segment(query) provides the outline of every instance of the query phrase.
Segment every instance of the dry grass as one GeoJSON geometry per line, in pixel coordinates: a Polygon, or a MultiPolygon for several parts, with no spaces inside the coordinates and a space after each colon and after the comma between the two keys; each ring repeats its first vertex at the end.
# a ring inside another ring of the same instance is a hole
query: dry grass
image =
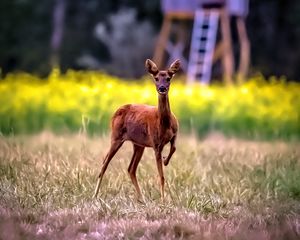
{"type": "Polygon", "coordinates": [[[217,133],[201,141],[192,136],[180,136],[177,150],[169,166],[165,168],[166,186],[166,202],[160,203],[159,187],[153,151],[147,149],[138,168],[138,177],[144,197],[144,203],[136,202],[134,189],[127,174],[127,170],[132,152],[131,145],[126,143],[112,161],[104,178],[99,197],[95,201],[91,198],[102,158],[109,146],[109,139],[106,135],[98,138],[88,138],[82,135],[58,136],[46,132],[37,136],[20,136],[0,139],[0,239],[300,239],[300,143],[266,142],[253,142],[224,138],[217,133]]]}

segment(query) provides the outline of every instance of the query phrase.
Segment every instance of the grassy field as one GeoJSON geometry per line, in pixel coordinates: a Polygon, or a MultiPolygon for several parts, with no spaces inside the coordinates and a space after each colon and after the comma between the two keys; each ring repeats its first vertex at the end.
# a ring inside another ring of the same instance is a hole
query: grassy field
{"type": "Polygon", "coordinates": [[[166,199],[163,204],[160,200],[159,187],[154,157],[151,149],[146,150],[138,169],[137,175],[144,197],[144,203],[136,202],[134,189],[127,174],[127,170],[132,152],[130,143],[124,145],[113,160],[106,173],[97,199],[91,199],[102,159],[109,146],[109,137],[105,135],[93,139],[82,134],[58,136],[47,132],[34,136],[0,137],[0,239],[273,239],[300,239],[300,144],[279,142],[255,142],[225,138],[219,134],[213,134],[200,141],[195,136],[179,136],[178,149],[170,163],[165,169],[166,187],[166,199]]]}

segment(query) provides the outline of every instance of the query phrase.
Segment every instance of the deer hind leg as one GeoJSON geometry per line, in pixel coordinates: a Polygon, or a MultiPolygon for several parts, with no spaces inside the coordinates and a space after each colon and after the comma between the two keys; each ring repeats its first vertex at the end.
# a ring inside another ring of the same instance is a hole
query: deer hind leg
{"type": "Polygon", "coordinates": [[[162,164],[162,159],[161,152],[163,151],[159,150],[155,150],[156,159],[157,167],[159,175],[160,184],[161,200],[164,201],[164,185],[165,181],[164,176],[162,164]]]}
{"type": "Polygon", "coordinates": [[[94,198],[98,196],[97,195],[99,191],[103,176],[111,160],[122,145],[123,143],[123,141],[117,140],[113,140],[111,144],[110,150],[109,151],[104,159],[101,171],[100,172],[96,188],[95,189],[94,196],[93,196],[94,198]]]}
{"type": "Polygon", "coordinates": [[[176,150],[175,144],[176,138],[176,136],[174,136],[170,141],[171,147],[170,145],[170,150],[169,154],[164,160],[164,165],[167,166],[172,156],[176,150]]]}
{"type": "Polygon", "coordinates": [[[130,164],[128,168],[128,172],[130,176],[132,182],[136,190],[137,194],[137,198],[140,199],[142,198],[142,195],[139,186],[136,176],[136,170],[139,163],[142,157],[144,151],[144,147],[139,146],[135,144],[132,146],[134,147],[134,151],[130,164]]]}

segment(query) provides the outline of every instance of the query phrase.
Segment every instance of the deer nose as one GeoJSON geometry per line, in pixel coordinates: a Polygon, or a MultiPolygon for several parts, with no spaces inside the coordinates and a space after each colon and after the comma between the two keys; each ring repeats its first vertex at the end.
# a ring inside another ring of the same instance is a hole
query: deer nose
{"type": "Polygon", "coordinates": [[[162,86],[160,86],[158,90],[160,91],[158,92],[166,92],[167,91],[166,87],[162,86]]]}

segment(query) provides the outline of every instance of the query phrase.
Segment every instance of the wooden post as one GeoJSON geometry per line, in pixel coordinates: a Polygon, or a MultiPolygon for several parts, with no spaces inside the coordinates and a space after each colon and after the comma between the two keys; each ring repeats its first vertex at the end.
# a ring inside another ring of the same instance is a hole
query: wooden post
{"type": "Polygon", "coordinates": [[[231,34],[230,27],[230,20],[228,12],[226,8],[227,7],[225,7],[220,10],[221,29],[222,35],[223,49],[222,66],[223,64],[224,77],[223,77],[225,84],[232,85],[233,83],[232,79],[233,75],[234,63],[232,48],[231,34]]]}
{"type": "Polygon", "coordinates": [[[165,15],[164,18],[162,27],[158,38],[155,50],[153,59],[156,64],[158,68],[162,68],[162,67],[164,52],[171,30],[172,19],[165,15]]]}
{"type": "Polygon", "coordinates": [[[240,46],[240,61],[238,70],[237,79],[238,83],[243,83],[248,73],[249,66],[250,60],[250,42],[248,38],[245,23],[245,19],[242,17],[237,17],[237,27],[239,40],[240,46]]]}

